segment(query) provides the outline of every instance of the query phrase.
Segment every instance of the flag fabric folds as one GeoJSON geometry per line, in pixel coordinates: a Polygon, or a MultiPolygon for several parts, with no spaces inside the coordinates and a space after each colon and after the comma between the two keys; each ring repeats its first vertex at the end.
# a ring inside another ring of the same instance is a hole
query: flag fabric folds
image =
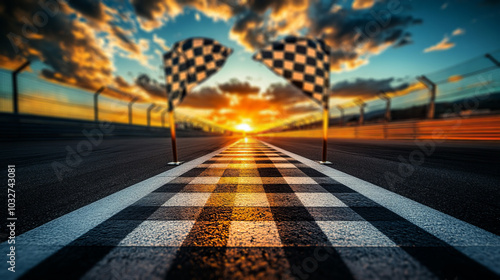
{"type": "Polygon", "coordinates": [[[202,82],[220,70],[224,64],[226,60],[232,53],[232,49],[224,46],[215,40],[206,38],[190,38],[176,43],[170,51],[164,54],[164,63],[166,78],[166,86],[169,102],[172,106],[176,106],[183,100],[185,96],[193,87],[202,82]]]}
{"type": "Polygon", "coordinates": [[[329,60],[330,52],[328,48],[322,40],[299,37],[287,37],[282,40],[274,42],[262,49],[254,55],[253,59],[264,64],[274,72],[283,77],[300,89],[307,95],[314,99],[323,101],[323,105],[327,106],[330,70],[330,62],[329,60]]]}

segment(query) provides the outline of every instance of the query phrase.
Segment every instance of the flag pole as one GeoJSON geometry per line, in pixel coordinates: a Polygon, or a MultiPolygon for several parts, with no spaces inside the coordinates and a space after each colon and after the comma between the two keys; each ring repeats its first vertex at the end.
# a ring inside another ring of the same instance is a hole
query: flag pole
{"type": "Polygon", "coordinates": [[[329,111],[327,107],[325,106],[323,109],[323,148],[322,159],[322,163],[326,163],[327,161],[327,142],[328,136],[329,116],[329,111]]]}
{"type": "MultiPolygon", "coordinates": [[[[330,86],[329,79],[325,82],[326,86],[324,88],[323,96],[322,100],[323,106],[323,142],[322,161],[320,161],[320,164],[328,165],[332,163],[331,162],[327,160],[328,133],[329,125],[329,97],[331,93],[330,90],[330,86]]],[[[330,73],[330,63],[332,59],[332,54],[331,49],[328,55],[329,59],[328,68],[328,73],[330,73]]]]}
{"type": "Polygon", "coordinates": [[[174,110],[173,105],[171,101],[169,101],[169,112],[168,110],[169,117],[171,136],[171,140],[173,155],[173,162],[169,162],[168,165],[179,165],[182,163],[178,161],[177,149],[176,140],[176,132],[175,123],[174,110]]]}
{"type": "Polygon", "coordinates": [[[322,164],[330,164],[332,163],[327,160],[327,148],[329,121],[329,99],[327,94],[323,99],[323,141],[322,160],[319,162],[322,164]]]}

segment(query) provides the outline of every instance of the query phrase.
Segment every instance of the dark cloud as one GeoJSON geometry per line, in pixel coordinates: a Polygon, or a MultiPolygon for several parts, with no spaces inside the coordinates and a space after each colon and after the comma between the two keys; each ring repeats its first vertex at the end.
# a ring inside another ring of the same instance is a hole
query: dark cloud
{"type": "Polygon", "coordinates": [[[263,95],[266,100],[271,104],[282,106],[291,105],[297,103],[304,102],[310,99],[293,85],[287,84],[276,83],[267,88],[263,95]]]}
{"type": "Polygon", "coordinates": [[[118,39],[117,44],[123,49],[133,54],[137,54],[141,51],[140,50],[139,46],[131,39],[130,40],[129,34],[126,34],[127,32],[118,26],[117,26],[113,24],[110,27],[110,34],[116,36],[114,37],[118,39]]]}
{"type": "Polygon", "coordinates": [[[131,87],[131,86],[124,78],[120,76],[116,76],[114,79],[117,86],[118,86],[122,88],[127,88],[131,87]]]}
{"type": "Polygon", "coordinates": [[[249,10],[244,13],[239,15],[238,14],[236,21],[231,30],[232,37],[237,39],[240,43],[248,49],[254,49],[259,48],[265,46],[270,40],[276,36],[276,31],[268,28],[263,22],[265,21],[265,17],[253,11],[249,10]]]}
{"type": "Polygon", "coordinates": [[[380,91],[391,92],[399,91],[406,88],[410,85],[405,83],[397,86],[393,86],[394,78],[382,79],[378,80],[374,79],[365,79],[359,78],[353,81],[344,81],[336,83],[332,88],[332,97],[351,98],[361,98],[365,99],[374,97],[378,95],[380,91]]]}
{"type": "Polygon", "coordinates": [[[392,46],[395,48],[397,48],[412,44],[413,44],[413,41],[411,37],[411,33],[406,33],[403,37],[399,39],[399,41],[395,44],[392,46]]]}
{"type": "Polygon", "coordinates": [[[137,86],[149,94],[150,96],[162,99],[166,102],[167,98],[166,89],[165,85],[160,83],[157,81],[151,78],[146,74],[142,74],[137,77],[135,82],[137,86]]]}
{"type": "Polygon", "coordinates": [[[162,10],[162,0],[131,0],[131,2],[134,8],[137,15],[145,18],[149,20],[154,20],[155,14],[155,12],[161,12],[162,10]]]}
{"type": "Polygon", "coordinates": [[[401,46],[411,41],[411,34],[405,31],[408,27],[422,22],[407,13],[401,6],[401,12],[396,14],[390,14],[387,10],[386,5],[381,3],[375,4],[370,10],[349,10],[343,9],[336,13],[330,13],[331,7],[323,7],[321,3],[316,5],[315,10],[315,17],[311,21],[311,25],[309,30],[309,34],[316,37],[322,36],[328,45],[332,47],[335,54],[332,60],[332,68],[336,70],[347,69],[352,69],[367,62],[369,56],[378,54],[390,46],[399,45],[401,46]]]}
{"type": "Polygon", "coordinates": [[[221,84],[218,85],[218,87],[222,92],[226,93],[242,95],[255,94],[259,93],[260,89],[260,88],[256,86],[252,86],[249,82],[242,82],[237,79],[231,79],[229,82],[221,84]]]}
{"type": "Polygon", "coordinates": [[[102,4],[101,1],[97,0],[67,0],[67,3],[73,8],[84,15],[93,19],[98,20],[100,21],[105,19],[105,12],[102,4]]]}
{"type": "Polygon", "coordinates": [[[217,110],[230,107],[230,98],[226,95],[222,94],[217,88],[209,87],[204,87],[199,90],[191,93],[186,96],[184,100],[181,104],[182,107],[188,107],[198,109],[202,109],[217,110]]]}

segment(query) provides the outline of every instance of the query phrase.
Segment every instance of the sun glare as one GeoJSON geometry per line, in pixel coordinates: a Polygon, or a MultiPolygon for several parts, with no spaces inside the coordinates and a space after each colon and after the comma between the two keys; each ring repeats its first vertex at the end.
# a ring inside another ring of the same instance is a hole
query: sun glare
{"type": "Polygon", "coordinates": [[[237,125],[236,128],[241,131],[248,132],[252,130],[252,129],[248,124],[244,123],[237,125]]]}

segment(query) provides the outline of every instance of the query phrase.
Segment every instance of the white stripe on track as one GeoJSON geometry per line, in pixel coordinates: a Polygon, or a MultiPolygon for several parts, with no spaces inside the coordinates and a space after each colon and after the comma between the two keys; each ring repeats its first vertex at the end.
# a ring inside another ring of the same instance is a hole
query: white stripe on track
{"type": "Polygon", "coordinates": [[[360,179],[332,168],[280,148],[263,141],[262,142],[280,152],[289,156],[345,185],[397,214],[457,249],[465,255],[500,275],[500,236],[494,234],[417,202],[360,179]]]}
{"type": "MultiPolygon", "coordinates": [[[[14,273],[7,270],[9,264],[5,262],[11,245],[6,242],[0,243],[0,252],[3,257],[0,273],[0,279],[14,279],[20,276],[59,250],[98,225],[148,194],[165,184],[199,165],[235,144],[235,142],[223,148],[164,172],[133,185],[51,221],[16,237],[16,272],[14,273]]],[[[22,222],[22,218],[18,222],[22,222]]]]}

